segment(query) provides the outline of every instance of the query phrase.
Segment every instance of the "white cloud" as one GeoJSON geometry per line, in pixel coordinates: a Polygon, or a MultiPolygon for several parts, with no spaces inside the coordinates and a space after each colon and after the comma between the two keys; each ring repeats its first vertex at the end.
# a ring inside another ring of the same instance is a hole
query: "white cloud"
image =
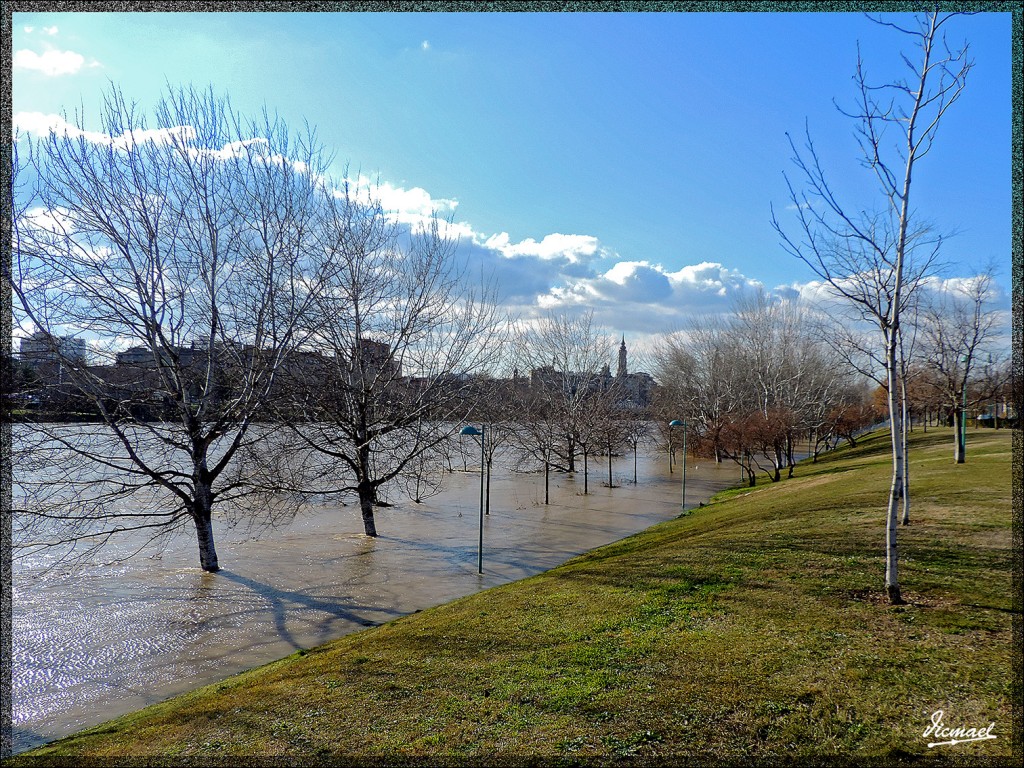
{"type": "MultiPolygon", "coordinates": [[[[341,198],[347,194],[365,202],[372,198],[379,202],[391,221],[413,233],[437,219],[442,236],[459,242],[459,256],[467,262],[467,279],[488,278],[497,284],[503,305],[526,319],[549,309],[568,312],[593,310],[596,323],[637,338],[684,328],[693,316],[729,313],[736,298],[763,287],[761,283],[715,261],[698,260],[673,272],[649,261],[621,259],[592,235],[555,233],[514,241],[506,231],[490,234],[476,231],[470,223],[453,221],[460,202],[450,198],[435,198],[421,186],[409,188],[360,176],[334,192],[341,198]]],[[[82,131],[57,116],[38,113],[18,113],[14,125],[35,133],[60,132],[98,142],[128,146],[129,138],[82,131]]],[[[221,149],[195,149],[205,155],[226,159],[244,152],[260,153],[266,141],[258,138],[226,144],[221,149]]],[[[136,132],[131,141],[161,141],[176,131],[187,138],[194,138],[189,127],[136,132]]],[[[816,290],[814,283],[776,288],[777,293],[802,294],[816,290]]],[[[287,162],[284,158],[264,152],[268,161],[287,162]]]]}
{"type": "MultiPolygon", "coordinates": [[[[498,286],[501,302],[526,319],[547,310],[572,312],[594,310],[596,322],[637,336],[663,332],[684,326],[691,317],[707,313],[726,314],[737,297],[762,287],[761,283],[717,262],[701,261],[673,272],[644,260],[620,260],[593,235],[555,233],[514,241],[507,232],[489,234],[476,231],[468,222],[440,222],[441,234],[459,241],[459,255],[468,262],[470,275],[493,279],[498,286]],[[609,265],[601,272],[596,267],[602,262],[609,265]]],[[[450,214],[457,209],[457,200],[433,198],[423,187],[404,188],[390,183],[373,184],[364,176],[350,186],[349,193],[365,201],[372,194],[389,213],[390,219],[413,230],[429,222],[435,214],[450,214]]]]}
{"type": "Polygon", "coordinates": [[[687,266],[674,273],[666,273],[673,285],[674,290],[711,296],[725,297],[743,290],[763,287],[759,281],[748,278],[737,270],[725,267],[722,263],[705,261],[694,265],[687,266]]]}
{"type": "Polygon", "coordinates": [[[602,273],[581,277],[550,273],[550,288],[537,296],[532,305],[521,307],[524,312],[543,310],[565,311],[592,310],[596,322],[607,327],[635,334],[661,333],[684,327],[693,316],[727,314],[737,298],[763,287],[760,282],[715,262],[702,262],[684,267],[676,272],[669,272],[662,266],[643,261],[619,261],[602,273]]]}
{"type": "MultiPolygon", "coordinates": [[[[268,139],[257,137],[250,139],[226,143],[221,149],[198,149],[194,150],[194,154],[199,154],[221,160],[226,160],[246,154],[249,150],[248,148],[258,145],[269,145],[268,139]]],[[[195,133],[193,128],[189,127],[193,138],[195,133]]]]}
{"type": "Polygon", "coordinates": [[[565,260],[572,264],[588,261],[599,254],[599,242],[597,238],[589,235],[567,235],[559,233],[548,234],[539,242],[532,238],[528,238],[517,243],[512,243],[508,234],[503,232],[482,240],[483,246],[500,251],[507,259],[519,256],[534,256],[546,260],[565,260]]]}
{"type": "Polygon", "coordinates": [[[39,207],[35,207],[25,212],[25,223],[31,228],[50,234],[59,235],[73,230],[74,228],[67,209],[56,207],[49,210],[39,207]]]}
{"type": "MultiPolygon", "coordinates": [[[[963,296],[972,294],[982,286],[986,278],[980,274],[975,276],[942,278],[934,277],[927,278],[924,282],[926,289],[938,293],[944,293],[963,296]]],[[[1002,287],[991,280],[986,288],[990,299],[1002,298],[1002,287]]]]}
{"type": "Polygon", "coordinates": [[[86,61],[82,55],[72,51],[49,50],[41,54],[27,49],[23,49],[14,53],[13,60],[13,66],[17,68],[38,71],[47,76],[57,76],[77,73],[86,61]]]}
{"type": "Polygon", "coordinates": [[[459,205],[456,199],[434,198],[423,188],[415,187],[408,189],[386,182],[374,182],[364,175],[357,179],[346,182],[344,188],[335,189],[335,197],[343,198],[348,194],[361,203],[375,202],[380,205],[388,219],[416,231],[427,228],[436,220],[440,234],[448,239],[457,240],[473,239],[474,233],[469,224],[447,220],[459,205]]]}
{"type": "Polygon", "coordinates": [[[41,30],[44,34],[46,34],[50,36],[54,36],[58,34],[59,30],[57,26],[51,26],[47,27],[42,27],[41,30]]]}
{"type": "Polygon", "coordinates": [[[26,26],[23,28],[25,33],[30,34],[34,31],[35,28],[31,26],[26,26]]]}
{"type": "Polygon", "coordinates": [[[425,190],[419,187],[405,189],[385,182],[373,187],[373,193],[384,209],[393,214],[398,221],[405,223],[412,223],[417,222],[436,213],[442,215],[452,212],[458,207],[458,200],[441,198],[435,199],[425,190]]]}
{"type": "Polygon", "coordinates": [[[115,138],[103,132],[84,130],[70,123],[61,115],[36,112],[20,112],[15,114],[12,121],[14,129],[42,137],[51,134],[66,136],[72,139],[83,138],[89,142],[112,146],[119,149],[125,149],[142,142],[166,143],[176,136],[184,140],[192,140],[195,136],[195,130],[190,126],[177,126],[169,128],[147,129],[137,129],[133,131],[127,131],[115,138]]]}
{"type": "Polygon", "coordinates": [[[156,144],[170,143],[176,137],[182,141],[189,141],[194,140],[196,133],[194,128],[190,126],[176,126],[167,128],[129,130],[117,137],[110,138],[109,143],[119,149],[126,149],[140,143],[149,142],[156,144]]]}
{"type": "Polygon", "coordinates": [[[12,121],[12,126],[14,130],[42,137],[52,133],[68,135],[73,138],[83,136],[90,141],[96,141],[105,135],[97,132],[85,132],[70,124],[60,115],[37,112],[19,112],[14,114],[12,121]]]}
{"type": "Polygon", "coordinates": [[[426,51],[430,49],[430,44],[428,40],[423,40],[421,44],[421,50],[426,51]]]}

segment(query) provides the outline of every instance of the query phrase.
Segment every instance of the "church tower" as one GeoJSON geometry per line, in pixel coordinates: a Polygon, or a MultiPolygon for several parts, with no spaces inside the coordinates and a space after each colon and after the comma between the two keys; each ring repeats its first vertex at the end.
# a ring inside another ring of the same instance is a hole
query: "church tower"
{"type": "Polygon", "coordinates": [[[617,377],[621,378],[627,376],[627,351],[624,337],[623,335],[618,354],[618,360],[617,377]]]}

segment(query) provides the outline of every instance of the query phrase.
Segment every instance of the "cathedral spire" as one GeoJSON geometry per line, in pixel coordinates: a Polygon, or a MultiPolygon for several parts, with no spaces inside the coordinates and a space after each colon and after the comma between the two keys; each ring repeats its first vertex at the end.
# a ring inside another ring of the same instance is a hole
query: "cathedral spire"
{"type": "Polygon", "coordinates": [[[624,336],[623,335],[618,354],[618,363],[617,376],[622,377],[626,376],[628,371],[627,366],[627,351],[624,336]]]}

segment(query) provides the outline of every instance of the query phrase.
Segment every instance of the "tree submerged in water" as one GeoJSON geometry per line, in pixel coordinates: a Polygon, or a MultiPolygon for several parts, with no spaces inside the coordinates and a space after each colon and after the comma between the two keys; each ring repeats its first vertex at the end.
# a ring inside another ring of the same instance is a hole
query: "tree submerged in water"
{"type": "MultiPolygon", "coordinates": [[[[418,229],[400,228],[365,187],[352,191],[347,178],[337,185],[328,175],[329,158],[311,129],[297,136],[277,117],[244,118],[209,90],[169,89],[149,120],[114,87],[106,96],[98,130],[90,130],[81,116],[16,151],[12,176],[15,318],[49,369],[13,445],[17,484],[15,542],[22,554],[50,547],[54,563],[82,563],[119,534],[136,531],[133,542],[157,543],[180,528],[194,528],[203,570],[219,571],[213,522],[266,529],[291,518],[310,495],[354,494],[359,498],[366,533],[374,536],[373,507],[384,484],[424,473],[471,398],[470,374],[480,369],[495,344],[494,304],[487,292],[473,297],[435,217],[418,229]]],[[[413,489],[419,498],[427,491],[422,481],[413,489]]]]}
{"type": "Polygon", "coordinates": [[[297,323],[316,284],[297,280],[305,254],[317,247],[324,196],[325,155],[312,132],[297,138],[276,118],[245,119],[212,93],[183,88],[168,91],[156,107],[152,123],[115,88],[106,95],[98,130],[88,131],[82,118],[33,142],[14,167],[13,276],[16,322],[31,329],[57,372],[40,396],[66,408],[69,394],[94,423],[72,427],[37,421],[15,441],[17,544],[31,549],[55,546],[71,559],[83,557],[116,533],[137,530],[158,536],[191,524],[197,536],[201,568],[219,570],[213,527],[215,512],[227,523],[269,524],[294,511],[272,492],[269,429],[253,427],[271,395],[279,371],[298,344],[297,323]],[[87,366],[80,353],[87,340],[95,363],[87,366]]]}
{"type": "Polygon", "coordinates": [[[500,348],[501,338],[493,292],[487,285],[474,290],[467,285],[466,273],[453,257],[455,243],[444,235],[443,224],[434,217],[424,226],[407,230],[392,222],[371,190],[346,184],[328,203],[324,225],[326,247],[310,261],[320,287],[299,322],[304,336],[320,354],[288,369],[284,391],[290,395],[278,400],[281,421],[290,425],[289,450],[316,470],[304,476],[302,488],[312,488],[321,494],[358,497],[365,535],[377,536],[374,512],[384,487],[394,482],[417,500],[434,493],[429,476],[441,478],[441,460],[446,444],[470,412],[479,392],[478,379],[500,348]]]}

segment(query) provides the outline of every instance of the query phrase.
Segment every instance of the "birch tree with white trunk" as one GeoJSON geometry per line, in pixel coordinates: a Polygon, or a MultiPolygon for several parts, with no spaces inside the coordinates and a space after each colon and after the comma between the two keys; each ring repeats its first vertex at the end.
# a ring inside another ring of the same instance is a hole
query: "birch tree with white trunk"
{"type": "Polygon", "coordinates": [[[832,188],[807,129],[803,152],[790,140],[794,162],[807,188],[799,193],[788,180],[791,201],[798,219],[797,235],[789,236],[772,211],[771,219],[785,249],[806,263],[836,294],[857,305],[875,323],[883,339],[892,446],[893,470],[886,516],[885,590],[891,604],[904,603],[898,576],[897,524],[900,500],[904,492],[905,461],[900,353],[901,324],[909,295],[939,251],[940,237],[929,255],[912,261],[915,227],[911,196],[916,165],[930,152],[944,116],[961,95],[974,62],[967,59],[968,44],[953,50],[946,44],[945,29],[954,15],[935,10],[904,25],[875,17],[876,22],[903,35],[913,44],[913,53],[901,55],[908,74],[880,85],[870,82],[859,53],[855,77],[857,100],[854,109],[842,112],[854,120],[863,165],[873,173],[880,193],[878,206],[847,205],[840,202],[832,188]]]}

